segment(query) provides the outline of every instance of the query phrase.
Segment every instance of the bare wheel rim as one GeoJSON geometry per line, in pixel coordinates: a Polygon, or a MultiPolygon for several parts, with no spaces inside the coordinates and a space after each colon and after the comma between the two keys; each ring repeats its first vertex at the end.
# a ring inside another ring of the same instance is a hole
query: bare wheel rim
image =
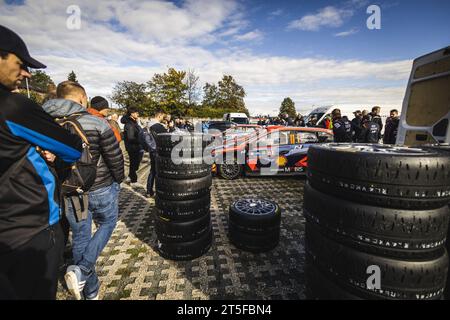
{"type": "Polygon", "coordinates": [[[247,214],[254,215],[267,215],[276,211],[276,205],[269,201],[262,199],[242,199],[234,202],[234,207],[238,210],[247,214]]]}

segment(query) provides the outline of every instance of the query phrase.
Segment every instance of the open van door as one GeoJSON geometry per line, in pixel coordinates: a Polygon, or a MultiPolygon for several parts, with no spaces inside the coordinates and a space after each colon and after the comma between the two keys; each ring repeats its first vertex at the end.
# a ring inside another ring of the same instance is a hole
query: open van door
{"type": "Polygon", "coordinates": [[[397,139],[396,143],[400,145],[413,146],[425,144],[450,143],[450,46],[418,58],[414,60],[413,66],[405,96],[403,103],[397,139]]]}

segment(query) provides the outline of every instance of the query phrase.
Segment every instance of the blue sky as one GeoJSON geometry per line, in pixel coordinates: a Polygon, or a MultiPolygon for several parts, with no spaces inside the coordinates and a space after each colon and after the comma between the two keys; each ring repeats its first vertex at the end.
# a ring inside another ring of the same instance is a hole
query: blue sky
{"type": "Polygon", "coordinates": [[[10,1],[0,0],[0,22],[23,36],[31,52],[48,65],[47,71],[56,82],[64,80],[70,71],[74,70],[91,95],[110,95],[114,84],[123,80],[143,82],[149,80],[155,72],[165,72],[170,65],[184,70],[195,69],[202,85],[206,82],[216,82],[225,74],[231,74],[247,91],[246,103],[252,114],[275,113],[283,99],[288,96],[293,99],[298,110],[303,113],[318,105],[337,104],[344,108],[369,108],[376,103],[386,110],[401,105],[413,59],[428,52],[450,45],[450,0],[406,0],[388,1],[348,0],[340,1],[306,0],[292,1],[218,0],[152,1],[138,0],[132,1],[116,0],[102,1],[74,0],[48,1],[40,0],[10,1]],[[381,30],[369,30],[366,26],[368,5],[381,6],[381,30]],[[81,11],[81,28],[74,30],[67,29],[66,23],[69,16],[66,12],[69,5],[77,5],[81,11]]]}

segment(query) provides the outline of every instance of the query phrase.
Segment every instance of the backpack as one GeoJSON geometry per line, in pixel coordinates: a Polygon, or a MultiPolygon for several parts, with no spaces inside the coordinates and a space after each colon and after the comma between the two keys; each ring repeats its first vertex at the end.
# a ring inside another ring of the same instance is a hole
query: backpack
{"type": "Polygon", "coordinates": [[[156,152],[156,142],[153,135],[148,129],[149,128],[144,128],[139,131],[138,135],[138,139],[139,143],[144,150],[151,153],[156,152]]]}
{"type": "Polygon", "coordinates": [[[72,196],[81,195],[88,191],[95,182],[97,170],[97,163],[94,162],[90,149],[90,144],[83,129],[77,119],[84,114],[73,114],[65,118],[54,119],[57,123],[70,132],[79,136],[83,140],[81,158],[76,162],[69,165],[61,161],[59,167],[58,172],[62,181],[62,194],[65,196],[72,196]]]}

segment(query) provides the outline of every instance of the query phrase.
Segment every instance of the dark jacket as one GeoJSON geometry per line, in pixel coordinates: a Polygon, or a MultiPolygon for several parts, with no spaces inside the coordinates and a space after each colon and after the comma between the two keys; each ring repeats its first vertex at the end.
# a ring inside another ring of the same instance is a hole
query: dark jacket
{"type": "Polygon", "coordinates": [[[138,138],[140,130],[142,130],[142,129],[137,122],[128,115],[124,115],[121,120],[121,123],[125,124],[124,129],[124,141],[127,152],[132,153],[137,153],[143,151],[142,147],[139,142],[138,138]]]}
{"type": "Polygon", "coordinates": [[[124,178],[124,162],[123,155],[113,131],[106,120],[97,117],[88,113],[84,107],[70,100],[56,99],[47,101],[42,108],[54,118],[59,118],[68,116],[74,114],[83,114],[78,119],[78,121],[85,132],[90,145],[90,150],[94,162],[98,163],[97,168],[97,176],[94,184],[90,190],[96,190],[110,185],[114,182],[121,183],[124,178]]]}
{"type": "Polygon", "coordinates": [[[366,124],[366,126],[363,125],[360,135],[358,139],[358,142],[365,143],[377,143],[379,142],[380,130],[379,125],[372,120],[366,124]]]}
{"type": "Polygon", "coordinates": [[[351,122],[353,134],[353,141],[356,141],[360,134],[362,127],[362,117],[355,117],[351,122]]]}
{"type": "Polygon", "coordinates": [[[352,142],[352,129],[350,121],[347,119],[342,118],[338,118],[333,120],[333,127],[334,141],[339,143],[340,142],[352,142]]]}
{"type": "Polygon", "coordinates": [[[0,219],[0,254],[17,248],[30,240],[41,231],[59,222],[60,216],[60,187],[53,170],[49,167],[38,151],[36,147],[52,152],[66,162],[73,163],[81,157],[81,139],[76,135],[71,134],[55,123],[51,117],[39,106],[21,94],[12,93],[0,84],[0,219]]]}
{"type": "Polygon", "coordinates": [[[399,119],[400,118],[397,117],[393,118],[387,118],[383,140],[384,145],[385,144],[395,144],[397,136],[399,123],[399,119]]]}
{"type": "Polygon", "coordinates": [[[379,115],[376,115],[372,114],[372,122],[376,123],[379,127],[379,135],[378,140],[381,139],[381,132],[383,128],[383,124],[382,119],[379,115]]]}

